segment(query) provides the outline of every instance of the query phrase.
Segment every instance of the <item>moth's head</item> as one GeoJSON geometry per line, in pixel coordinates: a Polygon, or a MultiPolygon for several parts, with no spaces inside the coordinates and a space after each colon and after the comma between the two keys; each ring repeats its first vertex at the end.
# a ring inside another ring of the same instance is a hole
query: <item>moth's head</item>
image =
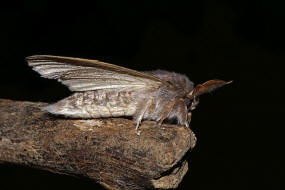
{"type": "Polygon", "coordinates": [[[233,83],[231,82],[233,81],[229,81],[227,82],[222,80],[214,79],[215,80],[210,80],[205,82],[205,83],[197,85],[195,88],[186,95],[186,98],[189,103],[190,107],[189,108],[190,112],[192,110],[194,110],[198,103],[199,102],[198,97],[203,94],[211,92],[218,88],[219,88],[227,84],[233,83]]]}

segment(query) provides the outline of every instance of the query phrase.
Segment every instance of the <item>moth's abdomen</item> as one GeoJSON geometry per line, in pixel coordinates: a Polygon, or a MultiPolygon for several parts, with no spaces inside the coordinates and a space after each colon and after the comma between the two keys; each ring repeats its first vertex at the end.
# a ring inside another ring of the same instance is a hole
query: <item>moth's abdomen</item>
{"type": "Polygon", "coordinates": [[[135,113],[136,109],[136,105],[134,102],[134,98],[132,92],[124,92],[102,90],[98,90],[94,91],[90,91],[74,93],[74,94],[54,104],[48,106],[43,109],[53,114],[63,115],[68,117],[79,118],[93,118],[108,117],[131,116],[135,113]]]}

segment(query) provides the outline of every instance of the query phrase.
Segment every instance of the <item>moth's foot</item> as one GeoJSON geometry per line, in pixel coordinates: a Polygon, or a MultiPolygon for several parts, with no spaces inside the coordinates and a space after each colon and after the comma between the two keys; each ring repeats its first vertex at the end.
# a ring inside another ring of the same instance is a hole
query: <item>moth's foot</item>
{"type": "Polygon", "coordinates": [[[141,132],[137,129],[139,129],[140,121],[138,121],[136,125],[135,132],[139,137],[140,135],[141,132]]]}
{"type": "Polygon", "coordinates": [[[141,132],[142,131],[136,130],[135,129],[135,133],[139,136],[140,136],[141,132]]]}
{"type": "Polygon", "coordinates": [[[190,128],[189,125],[189,123],[187,121],[184,125],[185,128],[190,128]]]}

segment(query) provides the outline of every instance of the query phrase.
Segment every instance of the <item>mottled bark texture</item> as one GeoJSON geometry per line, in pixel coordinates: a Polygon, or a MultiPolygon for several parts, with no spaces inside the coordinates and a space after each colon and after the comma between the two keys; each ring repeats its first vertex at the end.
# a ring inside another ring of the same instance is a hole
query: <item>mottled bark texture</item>
{"type": "Polygon", "coordinates": [[[56,116],[41,111],[40,107],[48,105],[44,103],[20,102],[0,99],[0,163],[19,164],[51,171],[57,173],[87,177],[96,181],[102,185],[107,189],[148,189],[159,188],[163,189],[174,188],[178,186],[188,169],[188,165],[186,161],[183,157],[187,151],[195,146],[196,139],[192,131],[182,126],[168,125],[159,128],[155,122],[145,121],[140,125],[141,135],[139,136],[135,133],[134,124],[131,120],[120,118],[115,118],[86,120],[70,119],[56,116]]]}

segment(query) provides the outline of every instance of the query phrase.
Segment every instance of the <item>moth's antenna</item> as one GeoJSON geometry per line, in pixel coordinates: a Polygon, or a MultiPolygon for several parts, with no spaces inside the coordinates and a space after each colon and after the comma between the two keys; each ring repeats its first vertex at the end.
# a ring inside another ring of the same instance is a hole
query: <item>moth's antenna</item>
{"type": "Polygon", "coordinates": [[[185,96],[188,98],[191,100],[192,100],[196,97],[200,96],[200,95],[214,91],[214,90],[223,86],[229,84],[233,82],[232,80],[227,82],[222,80],[216,79],[212,80],[210,80],[198,85],[188,94],[185,96]]]}

